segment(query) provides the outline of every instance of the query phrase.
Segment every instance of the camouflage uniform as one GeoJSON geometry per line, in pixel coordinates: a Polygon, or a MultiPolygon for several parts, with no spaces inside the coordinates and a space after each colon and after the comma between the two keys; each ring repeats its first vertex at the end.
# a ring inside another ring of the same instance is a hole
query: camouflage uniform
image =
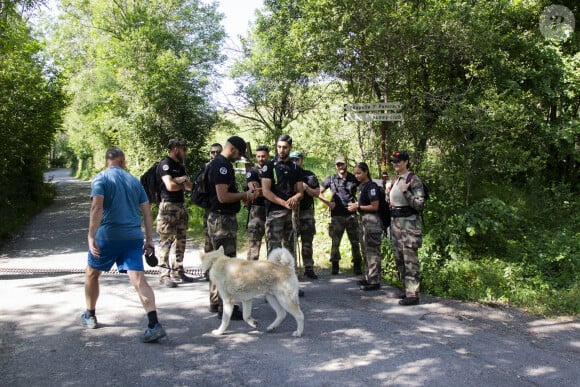
{"type": "Polygon", "coordinates": [[[252,204],[250,208],[248,225],[247,226],[247,232],[249,247],[247,258],[249,260],[258,260],[261,247],[262,239],[265,234],[266,210],[265,206],[256,205],[252,204]]]}
{"type": "Polygon", "coordinates": [[[356,193],[359,183],[351,172],[346,172],[346,178],[341,178],[338,174],[334,174],[326,178],[321,185],[323,191],[330,187],[332,194],[331,201],[335,203],[335,208],[331,210],[331,218],[328,229],[329,235],[332,241],[330,257],[330,260],[336,268],[341,258],[340,249],[340,245],[345,229],[351,245],[353,267],[360,269],[362,260],[359,238],[359,221],[357,215],[349,213],[346,207],[356,200],[356,193]]]}
{"type": "MultiPolygon", "coordinates": [[[[380,285],[381,281],[381,254],[380,249],[383,231],[382,222],[377,212],[371,212],[359,210],[361,219],[360,224],[360,235],[362,254],[365,261],[365,278],[369,285],[380,285]]],[[[359,206],[367,206],[378,199],[379,190],[377,185],[373,181],[369,181],[360,185],[359,206]]]]}
{"type": "MultiPolygon", "coordinates": [[[[208,171],[208,190],[210,205],[209,215],[207,221],[208,232],[212,247],[212,251],[218,249],[221,245],[224,250],[224,254],[230,257],[235,258],[237,254],[237,233],[238,227],[236,214],[240,211],[241,206],[239,201],[231,203],[222,203],[218,201],[216,190],[216,184],[228,184],[228,192],[238,193],[238,191],[235,180],[235,173],[231,162],[221,155],[217,155],[212,162],[208,171]]],[[[210,280],[209,289],[210,306],[220,308],[222,304],[222,300],[219,296],[216,286],[210,280]]]]}
{"type": "MultiPolygon", "coordinates": [[[[299,222],[299,232],[301,244],[301,253],[305,271],[313,270],[314,265],[313,254],[313,238],[316,233],[315,220],[314,198],[305,191],[303,199],[300,201],[299,222]]],[[[308,187],[318,191],[320,187],[316,175],[312,172],[308,170],[303,170],[303,174],[304,180],[308,187]]]]}
{"type": "MultiPolygon", "coordinates": [[[[184,190],[171,192],[167,190],[164,184],[161,184],[161,201],[156,221],[157,225],[156,229],[160,236],[158,248],[159,250],[159,264],[166,267],[183,271],[183,265],[186,243],[186,233],[188,225],[188,215],[184,203],[184,190]],[[171,265],[169,262],[169,255],[173,246],[175,250],[175,260],[171,265]]],[[[157,171],[159,179],[165,175],[169,175],[173,178],[186,175],[185,167],[180,163],[166,156],[159,164],[157,171]]],[[[161,269],[160,276],[161,280],[170,276],[170,269],[161,269]]]]}
{"type": "Polygon", "coordinates": [[[417,297],[420,290],[420,284],[421,280],[420,271],[420,265],[418,257],[418,250],[422,244],[422,221],[419,212],[422,210],[424,202],[424,191],[422,181],[415,175],[413,175],[408,189],[403,193],[398,186],[406,181],[407,174],[394,178],[393,186],[389,194],[389,200],[391,208],[391,214],[390,237],[394,247],[395,261],[400,278],[404,281],[405,288],[407,296],[413,297],[417,297]]]}
{"type": "MultiPolygon", "coordinates": [[[[266,200],[267,215],[266,222],[266,236],[268,252],[275,248],[284,247],[288,249],[295,258],[295,239],[298,231],[292,221],[292,210],[285,208],[266,200]]],[[[278,158],[276,160],[268,162],[263,170],[263,178],[269,179],[273,182],[271,188],[273,193],[284,200],[288,200],[291,197],[296,194],[295,187],[296,184],[303,181],[303,170],[291,161],[283,161],[278,158]]]]}
{"type": "MultiPolygon", "coordinates": [[[[238,228],[237,219],[235,214],[220,214],[212,211],[209,215],[207,223],[212,247],[212,251],[223,247],[225,255],[230,257],[235,258],[237,253],[237,241],[236,237],[238,228]]],[[[210,305],[221,305],[221,300],[219,297],[215,284],[210,282],[210,305]]]]}
{"type": "MultiPolygon", "coordinates": [[[[247,235],[249,246],[247,257],[247,260],[258,260],[262,242],[265,232],[266,213],[265,200],[262,195],[251,202],[249,209],[247,229],[247,235]]],[[[246,174],[246,183],[253,182],[261,186],[261,167],[258,165],[251,168],[246,174]]]]}

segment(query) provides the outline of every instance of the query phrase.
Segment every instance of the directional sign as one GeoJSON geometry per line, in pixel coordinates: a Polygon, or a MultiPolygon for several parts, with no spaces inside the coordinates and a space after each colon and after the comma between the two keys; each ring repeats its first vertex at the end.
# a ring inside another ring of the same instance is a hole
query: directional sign
{"type": "Polygon", "coordinates": [[[377,121],[403,121],[403,113],[345,113],[344,118],[345,121],[362,121],[366,122],[377,121]]]}
{"type": "Polygon", "coordinates": [[[375,111],[392,110],[400,110],[402,106],[401,102],[384,102],[380,103],[364,103],[344,104],[344,111],[361,112],[375,111]]]}

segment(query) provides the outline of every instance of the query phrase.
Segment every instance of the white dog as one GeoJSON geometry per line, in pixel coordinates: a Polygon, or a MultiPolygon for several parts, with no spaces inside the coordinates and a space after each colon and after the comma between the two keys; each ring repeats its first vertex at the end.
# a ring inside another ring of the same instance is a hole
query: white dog
{"type": "Polygon", "coordinates": [[[297,328],[291,336],[298,337],[302,335],[304,323],[304,316],[300,308],[298,296],[299,285],[295,270],[294,258],[286,248],[278,248],[271,251],[267,261],[250,261],[233,258],[224,255],[222,246],[217,250],[201,255],[203,273],[209,271],[209,279],[215,284],[223,302],[223,313],[220,327],[212,332],[215,336],[223,334],[229,325],[235,301],[241,301],[243,306],[243,318],[251,327],[258,328],[258,322],[251,317],[252,299],[257,296],[265,295],[268,302],[276,313],[276,318],[272,324],[266,328],[269,332],[279,326],[289,312],[295,319],[297,323],[297,328]]]}

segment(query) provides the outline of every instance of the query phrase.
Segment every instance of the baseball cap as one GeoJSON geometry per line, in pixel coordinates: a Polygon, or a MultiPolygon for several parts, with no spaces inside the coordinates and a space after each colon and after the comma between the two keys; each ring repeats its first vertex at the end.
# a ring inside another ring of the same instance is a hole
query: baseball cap
{"type": "Polygon", "coordinates": [[[391,158],[390,159],[391,162],[394,162],[405,161],[409,160],[409,156],[407,152],[403,150],[401,151],[397,151],[393,153],[391,158]]]}
{"type": "Polygon", "coordinates": [[[242,157],[247,158],[246,153],[246,144],[245,140],[238,136],[233,136],[229,138],[228,138],[227,142],[228,142],[236,148],[240,152],[242,157]]]}
{"type": "Polygon", "coordinates": [[[335,160],[335,164],[342,163],[342,164],[346,164],[346,160],[345,157],[340,155],[341,156],[337,156],[335,160]]]}
{"type": "Polygon", "coordinates": [[[302,159],[303,157],[300,151],[294,151],[290,153],[289,158],[292,159],[302,159]]]}

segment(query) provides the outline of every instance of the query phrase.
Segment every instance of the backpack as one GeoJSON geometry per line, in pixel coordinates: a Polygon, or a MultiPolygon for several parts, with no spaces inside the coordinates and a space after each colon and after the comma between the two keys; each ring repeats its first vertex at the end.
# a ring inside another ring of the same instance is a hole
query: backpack
{"type": "Polygon", "coordinates": [[[209,167],[211,161],[200,168],[200,169],[192,182],[191,199],[192,203],[202,208],[206,209],[210,208],[209,194],[207,190],[207,178],[209,167]]]}
{"type": "MultiPolygon", "coordinates": [[[[424,199],[425,201],[430,199],[429,189],[428,188],[426,184],[422,181],[421,181],[423,185],[424,195],[424,199]]],[[[414,174],[412,173],[414,172],[410,172],[407,176],[406,181],[407,184],[409,184],[414,174]]]]}
{"type": "Polygon", "coordinates": [[[157,174],[157,169],[159,162],[155,162],[140,178],[140,181],[147,195],[149,202],[153,204],[159,204],[161,200],[161,182],[157,174]]]}
{"type": "Polygon", "coordinates": [[[379,209],[378,213],[383,225],[383,230],[386,234],[391,221],[391,214],[389,205],[386,200],[386,192],[382,185],[377,184],[379,193],[379,209]]]}

